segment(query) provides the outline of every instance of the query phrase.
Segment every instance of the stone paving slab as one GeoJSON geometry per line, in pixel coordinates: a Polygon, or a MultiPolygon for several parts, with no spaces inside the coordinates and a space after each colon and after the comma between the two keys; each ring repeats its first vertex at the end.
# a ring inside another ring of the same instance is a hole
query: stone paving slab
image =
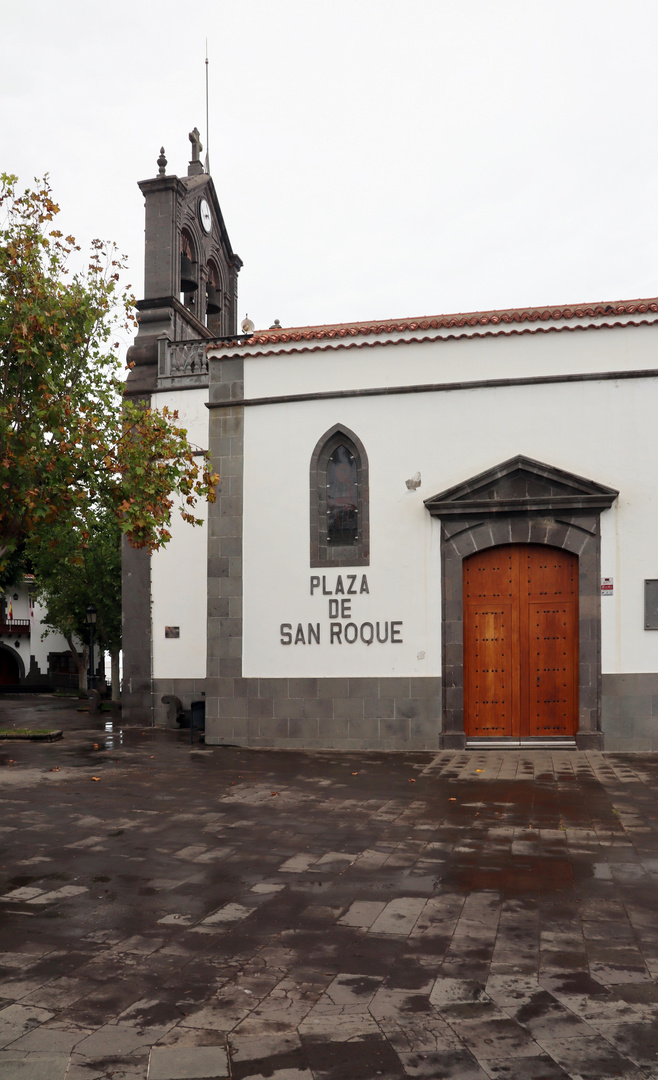
{"type": "Polygon", "coordinates": [[[121,727],[49,697],[0,699],[3,724],[51,723],[65,731],[61,743],[0,746],[0,1077],[4,1080],[265,1080],[360,1080],[364,1078],[441,1077],[445,1080],[658,1080],[658,756],[526,750],[394,754],[294,753],[194,747],[178,732],[121,727]]]}
{"type": "Polygon", "coordinates": [[[11,1051],[0,1051],[0,1075],[3,1080],[65,1080],[70,1060],[69,1054],[51,1053],[22,1055],[11,1051]]]}
{"type": "Polygon", "coordinates": [[[228,1055],[225,1049],[220,1047],[154,1047],[150,1054],[148,1074],[148,1080],[206,1080],[229,1077],[228,1055]]]}

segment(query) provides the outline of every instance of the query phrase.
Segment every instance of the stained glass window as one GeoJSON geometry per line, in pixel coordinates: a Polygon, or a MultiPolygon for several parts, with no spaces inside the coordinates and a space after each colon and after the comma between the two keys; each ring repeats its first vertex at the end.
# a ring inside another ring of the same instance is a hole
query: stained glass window
{"type": "Polygon", "coordinates": [[[347,447],[341,444],[334,450],[327,464],[327,542],[333,544],[354,544],[358,537],[358,496],[356,460],[347,447]]]}
{"type": "Polygon", "coordinates": [[[310,458],[310,566],[315,567],[369,565],[369,467],[365,447],[356,434],[343,426],[336,424],[319,439],[310,458]]]}

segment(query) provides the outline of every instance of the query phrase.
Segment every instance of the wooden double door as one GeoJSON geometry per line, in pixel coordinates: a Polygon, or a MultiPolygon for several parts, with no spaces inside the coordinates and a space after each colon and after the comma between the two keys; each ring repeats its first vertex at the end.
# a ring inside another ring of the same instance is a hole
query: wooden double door
{"type": "Polygon", "coordinates": [[[578,711],[578,557],[567,551],[541,545],[513,544],[490,548],[464,559],[463,567],[465,735],[472,737],[531,737],[572,736],[576,734],[578,711]]]}

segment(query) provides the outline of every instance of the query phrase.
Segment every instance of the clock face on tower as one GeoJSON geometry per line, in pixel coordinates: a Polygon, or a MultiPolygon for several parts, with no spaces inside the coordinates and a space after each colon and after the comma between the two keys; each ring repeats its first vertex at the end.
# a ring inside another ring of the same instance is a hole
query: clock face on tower
{"type": "Polygon", "coordinates": [[[199,216],[202,227],[208,235],[212,229],[212,216],[209,204],[205,198],[201,198],[199,204],[199,216]]]}

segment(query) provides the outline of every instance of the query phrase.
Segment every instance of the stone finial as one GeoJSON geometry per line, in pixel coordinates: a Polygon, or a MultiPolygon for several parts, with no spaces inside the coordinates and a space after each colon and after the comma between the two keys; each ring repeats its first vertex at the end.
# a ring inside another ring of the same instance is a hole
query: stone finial
{"type": "Polygon", "coordinates": [[[281,325],[280,321],[277,317],[269,328],[275,330],[281,329],[281,325]]]}
{"type": "Polygon", "coordinates": [[[164,147],[160,147],[160,154],[157,160],[158,170],[158,175],[163,177],[166,173],[167,160],[165,156],[165,152],[164,147]]]}

